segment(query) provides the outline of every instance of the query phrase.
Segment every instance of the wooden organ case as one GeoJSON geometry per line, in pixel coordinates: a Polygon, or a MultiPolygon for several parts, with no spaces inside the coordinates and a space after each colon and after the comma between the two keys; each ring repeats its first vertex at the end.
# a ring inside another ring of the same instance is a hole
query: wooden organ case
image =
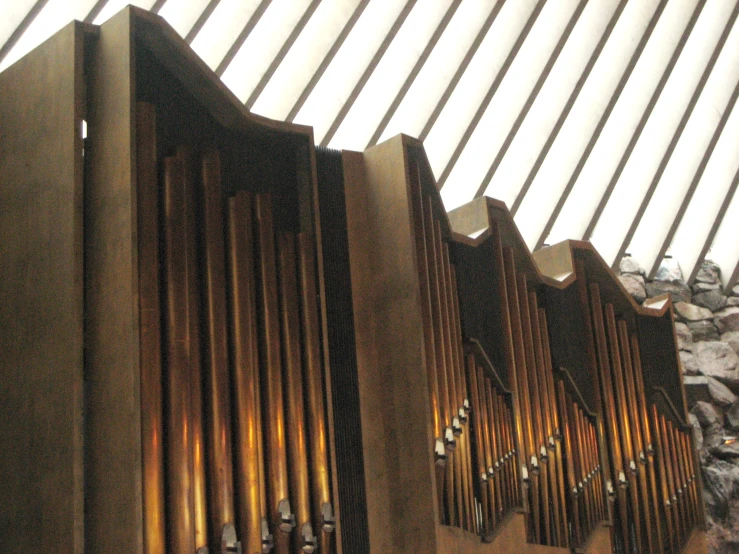
{"type": "Polygon", "coordinates": [[[263,553],[340,552],[323,277],[312,129],[253,117],[160,17],[129,7],[99,27],[73,23],[0,76],[2,154],[0,161],[3,246],[3,290],[9,300],[0,311],[3,358],[3,474],[13,476],[4,492],[0,532],[8,551],[181,553],[228,552],[263,553]]]}
{"type": "Polygon", "coordinates": [[[249,113],[160,17],[129,7],[99,27],[74,22],[0,75],[0,390],[3,485],[0,489],[0,536],[7,552],[263,553],[582,553],[705,552],[701,478],[687,416],[669,298],[636,305],[589,243],[569,241],[530,254],[504,204],[484,197],[446,214],[421,143],[402,134],[363,153],[315,149],[311,128],[268,120],[249,113]]]}

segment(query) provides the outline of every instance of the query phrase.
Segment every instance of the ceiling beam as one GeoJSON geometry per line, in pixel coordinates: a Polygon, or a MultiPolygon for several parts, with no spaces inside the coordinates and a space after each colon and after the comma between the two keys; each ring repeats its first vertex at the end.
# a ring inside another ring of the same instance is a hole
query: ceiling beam
{"type": "MultiPolygon", "coordinates": [[[[474,196],[476,198],[483,195],[509,148],[511,144],[550,73],[589,0],[581,0],[575,10],[549,58],[527,100],[496,155],[474,196]]],[[[510,215],[516,215],[513,208],[510,215]]]]}
{"type": "Polygon", "coordinates": [[[586,147],[545,226],[533,250],[537,250],[544,245],[554,225],[594,147],[633,71],[667,4],[667,0],[661,0],[651,19],[620,80],[586,147]]]}
{"type": "MultiPolygon", "coordinates": [[[[618,263],[628,248],[660,181],[676,147],[699,99],[701,94],[731,31],[739,13],[739,2],[737,2],[712,53],[708,63],[691,98],[664,154],[631,225],[628,230],[617,253],[614,263],[618,263]]],[[[656,260],[661,260],[662,253],[656,260]]]]}
{"type": "Polygon", "coordinates": [[[0,64],[4,60],[38,15],[48,2],[48,0],[38,0],[36,2],[0,49],[0,64]]]}
{"type": "Polygon", "coordinates": [[[628,1],[629,0],[621,0],[610,20],[604,32],[590,57],[563,110],[548,137],[524,182],[511,208],[511,213],[514,214],[520,206],[536,176],[567,118],[595,64],[600,55],[628,1]]]}
{"type": "Polygon", "coordinates": [[[208,20],[221,0],[211,0],[205,8],[185,37],[185,41],[190,45],[208,20]]]}
{"type": "Polygon", "coordinates": [[[649,101],[648,105],[631,137],[626,149],[622,155],[618,165],[613,174],[592,216],[583,236],[583,240],[590,239],[618,181],[659,98],[679,58],[705,4],[707,0],[699,0],[683,32],[675,50],[672,55],[649,101]]]}
{"type": "Polygon", "coordinates": [[[283,45],[244,104],[250,111],[285,57],[313,15],[320,4],[322,0],[313,0],[309,5],[283,44],[283,45]]]}
{"type": "Polygon", "coordinates": [[[320,144],[327,147],[367,82],[407,18],[418,0],[407,0],[407,1],[391,28],[365,70],[344,103],[328,129],[320,144]]]}
{"type": "Polygon", "coordinates": [[[692,180],[679,209],[669,230],[654,262],[648,274],[652,278],[656,273],[663,258],[670,245],[685,212],[691,200],[716,145],[726,124],[739,96],[739,81],[738,81],[711,139],[711,141],[705,151],[700,164],[692,180]]]}
{"type": "Polygon", "coordinates": [[[220,77],[222,76],[240,49],[273,0],[262,0],[247,22],[239,35],[217,67],[215,73],[220,77]]]}
{"type": "Polygon", "coordinates": [[[454,0],[449,7],[417,61],[383,117],[369,141],[366,148],[376,145],[391,119],[426,62],[452,18],[461,3],[461,0],[454,0]]]}
{"type": "Polygon", "coordinates": [[[509,69],[545,4],[547,0],[539,0],[529,17],[513,47],[477,110],[438,179],[437,180],[437,186],[441,191],[452,169],[461,155],[466,145],[507,73],[509,69]]]}

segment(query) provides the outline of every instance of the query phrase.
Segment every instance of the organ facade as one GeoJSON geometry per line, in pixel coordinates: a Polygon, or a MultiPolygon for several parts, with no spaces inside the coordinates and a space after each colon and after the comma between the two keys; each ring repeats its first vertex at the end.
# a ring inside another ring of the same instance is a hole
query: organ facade
{"type": "Polygon", "coordinates": [[[0,75],[0,226],[3,254],[0,275],[3,478],[0,532],[9,551],[179,553],[519,552],[705,552],[702,488],[685,402],[669,296],[638,306],[589,243],[570,241],[530,253],[504,204],[484,197],[446,214],[421,142],[402,135],[360,153],[315,148],[311,128],[268,120],[250,113],[160,17],[129,7],[101,26],[73,23],[0,75]]]}

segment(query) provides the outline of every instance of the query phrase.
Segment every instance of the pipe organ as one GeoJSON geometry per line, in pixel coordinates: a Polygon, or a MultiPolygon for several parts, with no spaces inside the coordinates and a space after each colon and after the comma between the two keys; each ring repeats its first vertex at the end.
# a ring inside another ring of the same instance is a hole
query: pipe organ
{"type": "Polygon", "coordinates": [[[0,343],[2,470],[0,533],[9,552],[266,553],[546,552],[619,553],[705,552],[701,476],[690,432],[668,296],[637,306],[589,243],[569,241],[530,254],[504,204],[484,197],[446,214],[421,142],[402,135],[361,153],[315,148],[311,129],[251,115],[160,17],[129,7],[100,27],[75,22],[0,75],[0,253],[0,343]]]}

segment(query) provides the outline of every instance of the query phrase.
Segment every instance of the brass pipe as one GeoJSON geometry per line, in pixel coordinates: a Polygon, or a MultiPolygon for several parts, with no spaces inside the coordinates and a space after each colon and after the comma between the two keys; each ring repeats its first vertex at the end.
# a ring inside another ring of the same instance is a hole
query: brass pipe
{"type": "Polygon", "coordinates": [[[682,488],[680,471],[678,461],[678,455],[676,451],[672,429],[672,422],[666,419],[663,414],[663,420],[665,423],[665,433],[668,452],[668,459],[671,463],[676,503],[680,518],[680,527],[681,547],[687,542],[689,524],[683,496],[681,492],[682,488]]]}
{"type": "Polygon", "coordinates": [[[655,450],[655,460],[658,465],[660,480],[662,499],[662,503],[664,507],[667,532],[667,539],[670,545],[669,552],[676,552],[676,544],[677,526],[676,513],[672,501],[672,496],[666,461],[665,450],[663,444],[660,419],[656,405],[652,404],[651,422],[654,427],[651,434],[655,450]]]}
{"type": "Polygon", "coordinates": [[[459,309],[458,287],[455,266],[451,264],[448,244],[445,246],[445,257],[449,270],[448,279],[450,294],[450,312],[454,366],[456,371],[456,377],[459,401],[459,416],[462,423],[465,440],[465,446],[463,450],[464,460],[463,482],[465,495],[467,529],[474,532],[475,522],[474,492],[472,488],[472,469],[470,424],[468,420],[469,406],[469,393],[464,375],[463,360],[463,351],[461,325],[461,317],[459,309]]]}
{"type": "MultiPolygon", "coordinates": [[[[524,508],[525,527],[528,533],[531,526],[530,517],[524,505],[522,474],[519,470],[527,463],[524,443],[524,426],[522,405],[517,392],[519,388],[517,372],[517,362],[515,352],[513,326],[508,296],[507,269],[506,255],[504,251],[499,225],[495,219],[490,224],[490,240],[493,247],[493,261],[492,273],[497,276],[497,288],[495,292],[500,305],[502,319],[502,334],[501,341],[510,388],[514,391],[511,406],[512,412],[511,417],[510,438],[516,454],[510,458],[512,464],[516,482],[517,503],[524,508]]],[[[512,274],[515,275],[515,267],[512,274]]]]}
{"type": "Polygon", "coordinates": [[[535,465],[539,465],[535,452],[535,438],[529,398],[528,383],[528,371],[526,360],[515,264],[512,248],[507,247],[502,249],[505,271],[505,279],[514,349],[517,386],[517,394],[520,400],[522,424],[524,431],[523,439],[525,464],[529,475],[530,491],[529,508],[531,512],[530,523],[533,542],[541,543],[538,480],[535,465]]]}
{"type": "Polygon", "coordinates": [[[539,482],[538,501],[541,511],[541,522],[543,526],[542,544],[551,545],[551,528],[548,491],[549,486],[546,459],[542,454],[542,448],[546,452],[546,445],[545,431],[541,412],[542,400],[539,388],[539,358],[536,354],[536,347],[534,342],[533,331],[534,324],[531,318],[532,310],[526,277],[520,272],[518,279],[519,298],[522,328],[524,337],[526,364],[528,376],[529,398],[531,408],[530,415],[533,421],[535,442],[533,454],[536,458],[539,466],[538,478],[539,482]]]}
{"type": "Polygon", "coordinates": [[[502,520],[504,508],[502,493],[503,484],[501,479],[500,464],[502,457],[501,439],[502,435],[501,422],[499,418],[497,409],[498,399],[496,392],[489,379],[485,380],[487,407],[492,426],[493,431],[491,435],[491,452],[494,470],[492,475],[488,475],[495,492],[496,507],[497,511],[496,516],[496,520],[502,520]]]}
{"type": "Polygon", "coordinates": [[[573,452],[573,460],[576,470],[576,476],[581,497],[581,507],[582,511],[581,526],[584,528],[583,537],[584,542],[589,535],[592,528],[592,500],[590,496],[590,489],[586,474],[586,463],[582,425],[582,414],[579,405],[573,400],[571,400],[571,417],[576,446],[573,452]]]}
{"type": "Polygon", "coordinates": [[[557,384],[558,400],[560,408],[561,422],[561,429],[565,450],[569,455],[566,467],[568,490],[568,495],[570,499],[571,509],[571,515],[570,519],[572,523],[572,542],[575,547],[582,545],[582,535],[580,515],[580,494],[577,483],[573,452],[576,447],[573,435],[573,431],[570,421],[570,400],[565,391],[564,382],[560,380],[557,384]]]}
{"type": "Polygon", "coordinates": [[[470,353],[466,357],[466,365],[471,397],[471,418],[474,423],[476,450],[476,465],[477,471],[475,477],[479,484],[482,515],[482,528],[480,532],[483,536],[487,534],[489,522],[488,488],[487,485],[487,469],[484,448],[482,412],[477,375],[476,361],[474,355],[470,353]]]}
{"type": "Polygon", "coordinates": [[[198,262],[198,223],[197,218],[198,208],[194,161],[191,149],[181,145],[177,150],[177,157],[182,160],[184,170],[186,253],[187,261],[186,265],[188,294],[188,335],[190,366],[191,400],[191,425],[193,477],[192,481],[193,491],[193,515],[195,531],[195,543],[197,549],[208,545],[208,522],[206,476],[206,461],[203,414],[203,400],[200,340],[200,292],[198,262]]]}
{"type": "Polygon", "coordinates": [[[220,158],[217,151],[209,151],[203,155],[202,166],[203,232],[205,241],[204,256],[205,305],[207,326],[205,345],[206,375],[206,405],[209,409],[208,458],[209,475],[211,544],[220,544],[223,526],[234,521],[233,502],[233,477],[232,460],[229,367],[227,340],[227,315],[226,304],[223,199],[222,192],[220,158]]]}
{"type": "Polygon", "coordinates": [[[289,503],[285,410],[283,394],[282,361],[280,343],[280,318],[278,302],[277,274],[275,256],[274,229],[271,197],[265,193],[255,196],[258,254],[257,260],[258,274],[258,295],[260,331],[259,335],[262,388],[261,395],[265,433],[266,461],[268,520],[275,534],[276,554],[287,554],[290,532],[294,526],[294,517],[290,510],[289,503]]]}
{"type": "Polygon", "coordinates": [[[613,396],[614,389],[611,377],[609,353],[599,287],[598,283],[591,283],[589,287],[590,297],[590,307],[596,346],[598,369],[602,389],[601,396],[605,404],[605,419],[609,438],[608,442],[614,479],[613,485],[617,498],[619,518],[617,524],[620,529],[624,550],[628,552],[632,551],[628,529],[628,509],[626,485],[626,470],[621,447],[620,430],[618,424],[618,417],[613,396]]]}
{"type": "Polygon", "coordinates": [[[297,527],[297,533],[293,533],[293,552],[301,551],[312,552],[318,546],[311,522],[311,508],[308,469],[308,455],[307,436],[302,368],[303,364],[301,348],[300,310],[297,277],[295,237],[292,233],[280,232],[277,238],[279,292],[283,362],[283,381],[285,386],[286,422],[286,432],[288,440],[288,463],[291,501],[297,527]]]}
{"type": "Polygon", "coordinates": [[[544,354],[546,386],[552,431],[549,447],[554,456],[556,490],[557,500],[556,504],[559,515],[558,521],[560,526],[558,533],[560,540],[559,546],[569,548],[568,523],[566,505],[566,493],[563,470],[563,458],[560,425],[557,408],[551,352],[548,330],[548,324],[546,310],[539,308],[539,319],[541,330],[542,346],[544,354]]]}
{"type": "Polygon", "coordinates": [[[541,435],[542,441],[540,448],[541,457],[544,464],[545,480],[546,485],[544,499],[547,509],[546,523],[549,527],[548,538],[548,544],[557,547],[560,543],[559,533],[560,527],[558,521],[560,509],[557,503],[558,499],[555,462],[552,456],[552,452],[549,447],[553,440],[553,429],[550,414],[548,389],[546,385],[546,376],[547,368],[545,364],[545,357],[543,347],[541,324],[539,318],[540,311],[536,291],[529,291],[530,319],[534,349],[536,382],[536,388],[541,409],[539,410],[542,423],[541,435]]]}
{"type": "Polygon", "coordinates": [[[638,496],[638,486],[636,480],[636,459],[633,451],[632,432],[628,414],[622,367],[622,358],[614,309],[612,304],[608,303],[605,306],[606,322],[611,353],[613,377],[619,408],[619,420],[621,424],[621,430],[622,448],[628,462],[628,470],[626,474],[629,485],[629,494],[631,501],[632,514],[635,533],[635,539],[637,550],[642,553],[645,549],[642,538],[640,502],[638,496]]]}
{"type": "Polygon", "coordinates": [[[692,464],[693,460],[691,443],[687,432],[681,432],[681,436],[683,449],[685,460],[687,476],[690,493],[691,508],[693,517],[692,524],[694,526],[698,525],[700,521],[700,517],[698,499],[698,494],[697,484],[695,478],[695,473],[692,464]]]}
{"type": "Polygon", "coordinates": [[[195,535],[193,515],[191,438],[190,413],[191,407],[188,345],[186,249],[184,185],[183,168],[181,160],[172,157],[164,159],[164,266],[166,278],[166,320],[168,415],[167,453],[168,457],[168,502],[170,551],[176,553],[192,553],[195,549],[195,535]]]}
{"type": "Polygon", "coordinates": [[[670,434],[671,441],[670,445],[673,463],[675,467],[675,473],[678,499],[683,517],[684,543],[688,540],[692,526],[690,520],[689,504],[685,490],[685,478],[682,463],[682,457],[679,446],[678,437],[678,433],[671,421],[668,421],[668,431],[670,434]]]}
{"type": "Polygon", "coordinates": [[[558,546],[569,548],[569,540],[567,530],[568,523],[565,496],[564,475],[562,471],[562,444],[559,427],[559,419],[557,413],[557,404],[554,389],[554,368],[552,364],[552,353],[549,341],[549,326],[547,322],[547,314],[545,308],[539,308],[539,323],[542,348],[544,355],[544,382],[551,425],[548,448],[551,452],[550,458],[552,462],[554,473],[551,479],[554,483],[555,513],[559,514],[557,520],[559,527],[557,534],[559,538],[558,546]]]}
{"type": "Polygon", "coordinates": [[[139,303],[140,377],[141,385],[142,466],[144,554],[165,554],[165,513],[163,456],[162,359],[161,348],[159,281],[159,232],[156,118],[155,105],[138,101],[136,108],[137,196],[137,227],[139,303]]]}
{"type": "MultiPolygon", "coordinates": [[[[435,348],[436,373],[438,381],[438,392],[443,438],[448,457],[449,457],[457,444],[451,426],[452,422],[450,397],[445,368],[446,361],[443,345],[443,333],[441,327],[441,311],[436,249],[434,236],[433,209],[430,200],[421,195],[421,203],[423,210],[423,225],[428,265],[431,317],[433,329],[433,344],[435,348]]],[[[445,523],[449,524],[454,508],[450,505],[451,495],[445,494],[445,510],[446,514],[445,523]]],[[[447,480],[447,475],[452,472],[448,467],[444,474],[444,491],[450,488],[451,483],[447,480]]],[[[448,460],[447,465],[452,461],[448,460]]]]}
{"type": "Polygon", "coordinates": [[[497,484],[500,491],[498,495],[501,514],[505,514],[513,505],[512,497],[511,474],[507,456],[508,448],[507,449],[506,428],[507,421],[505,417],[504,404],[504,397],[493,388],[493,404],[494,416],[497,422],[497,435],[498,437],[496,455],[496,465],[495,469],[497,484]]]}
{"type": "MultiPolygon", "coordinates": [[[[440,222],[436,218],[434,222],[434,235],[438,277],[439,293],[439,300],[441,311],[441,326],[445,364],[444,365],[449,389],[450,407],[450,414],[454,435],[459,437],[462,431],[458,416],[458,403],[457,386],[453,364],[453,352],[451,340],[448,298],[447,265],[444,255],[445,245],[442,239],[440,222]]],[[[457,448],[453,456],[453,489],[454,525],[463,527],[464,515],[463,511],[462,478],[462,455],[461,448],[457,448]]]]}
{"type": "Polygon", "coordinates": [[[652,508],[648,492],[647,474],[646,467],[647,462],[646,447],[643,440],[640,421],[638,413],[638,402],[634,377],[634,369],[629,334],[626,321],[620,319],[618,323],[619,341],[621,345],[625,379],[625,389],[628,405],[628,415],[630,419],[630,426],[633,431],[632,438],[638,472],[639,492],[641,499],[642,517],[640,521],[646,536],[649,552],[656,552],[657,546],[652,531],[656,524],[652,522],[651,513],[652,508]]]}
{"type": "Polygon", "coordinates": [[[497,526],[498,520],[499,507],[496,500],[496,484],[492,475],[494,474],[494,461],[492,449],[492,437],[495,431],[489,410],[488,409],[486,379],[484,376],[481,365],[477,365],[477,378],[479,393],[479,408],[481,412],[483,437],[482,447],[484,454],[484,459],[485,467],[483,468],[486,473],[486,486],[488,490],[489,513],[490,521],[486,521],[486,524],[493,528],[497,526]]]}
{"type": "Polygon", "coordinates": [[[314,531],[320,538],[319,552],[330,554],[333,547],[334,530],[336,525],[335,516],[336,512],[331,492],[329,440],[327,428],[326,403],[323,388],[325,378],[323,370],[320,346],[320,328],[317,301],[317,285],[315,265],[316,251],[313,239],[307,232],[298,235],[300,294],[301,294],[304,364],[304,376],[307,395],[307,416],[310,450],[312,497],[314,531]]]}
{"type": "Polygon", "coordinates": [[[232,355],[233,365],[236,437],[235,470],[239,511],[237,530],[246,553],[262,552],[262,519],[260,471],[258,462],[262,454],[257,425],[260,418],[258,414],[257,391],[259,383],[258,331],[257,326],[253,247],[254,243],[251,198],[247,193],[242,191],[228,201],[230,276],[231,287],[232,355]]]}
{"type": "Polygon", "coordinates": [[[444,467],[447,457],[446,448],[444,442],[444,425],[439,388],[438,363],[436,358],[431,287],[431,262],[426,237],[423,196],[421,192],[421,183],[418,165],[414,158],[409,158],[411,179],[410,184],[410,192],[413,218],[413,223],[421,300],[421,310],[424,342],[425,360],[425,367],[427,376],[434,433],[433,444],[435,464],[435,475],[440,522],[445,523],[444,495],[445,475],[444,467]]]}

